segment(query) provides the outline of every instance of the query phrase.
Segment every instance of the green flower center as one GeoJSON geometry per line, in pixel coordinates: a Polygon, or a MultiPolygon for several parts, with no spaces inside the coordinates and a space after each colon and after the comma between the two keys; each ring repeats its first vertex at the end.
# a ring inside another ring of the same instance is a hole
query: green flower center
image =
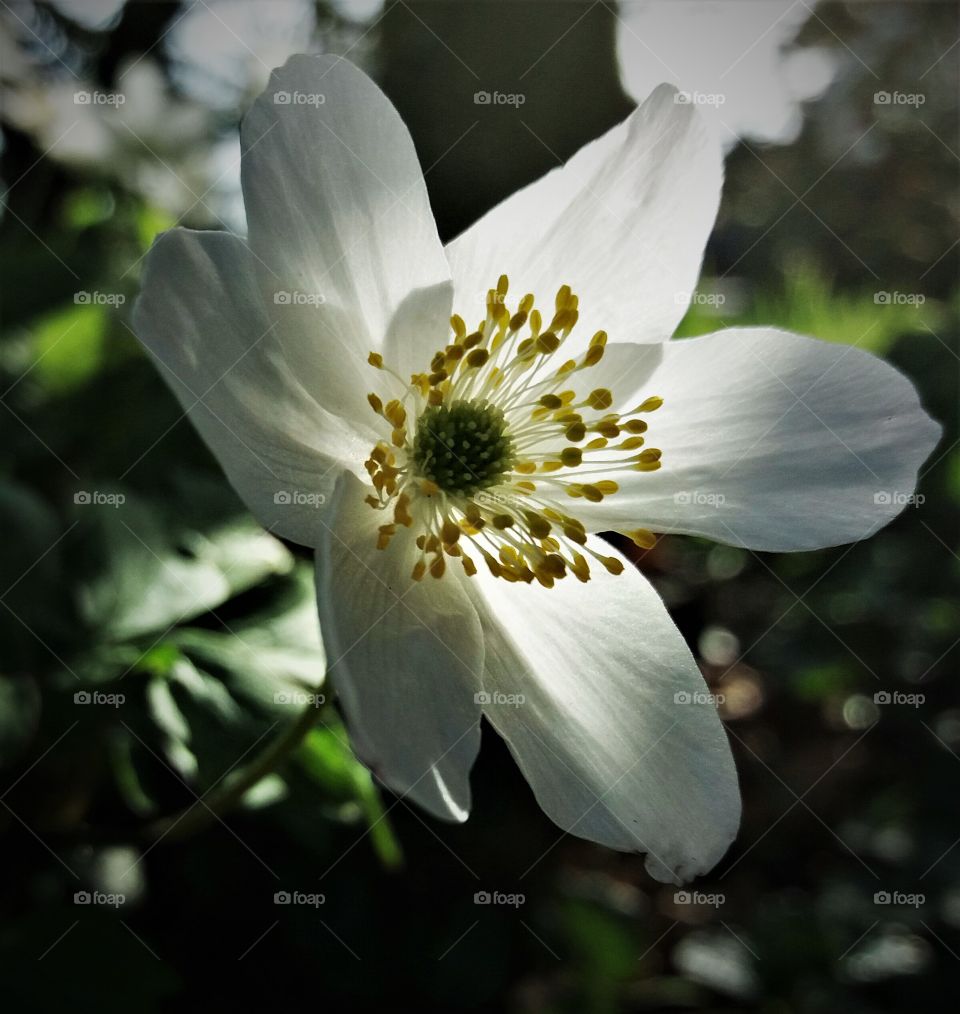
{"type": "Polygon", "coordinates": [[[448,405],[440,405],[427,408],[417,421],[412,458],[418,475],[435,483],[446,494],[472,498],[478,491],[499,484],[514,464],[514,451],[503,414],[499,409],[485,402],[458,401],[448,405]]]}

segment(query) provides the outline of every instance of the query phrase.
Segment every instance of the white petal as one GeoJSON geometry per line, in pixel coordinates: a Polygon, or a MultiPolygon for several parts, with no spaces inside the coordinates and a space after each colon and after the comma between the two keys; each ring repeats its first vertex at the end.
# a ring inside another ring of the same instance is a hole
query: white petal
{"type": "Polygon", "coordinates": [[[449,280],[429,287],[414,290],[402,301],[390,321],[382,347],[385,363],[401,377],[407,377],[413,373],[429,372],[429,365],[434,355],[452,339],[449,323],[453,298],[453,286],[449,280]]]}
{"type": "MultiPolygon", "coordinates": [[[[513,584],[491,577],[483,567],[468,586],[475,589],[486,639],[485,687],[490,698],[484,713],[506,741],[545,812],[565,831],[620,850],[647,852],[646,869],[659,880],[685,880],[708,871],[719,861],[736,834],[740,810],[736,776],[727,740],[698,668],[657,594],[639,572],[626,560],[624,573],[614,577],[600,567],[585,585],[568,576],[548,590],[536,585],[513,584]]],[[[592,537],[589,544],[608,555],[617,555],[611,547],[592,537]]]]}
{"type": "Polygon", "coordinates": [[[242,179],[251,246],[261,262],[261,280],[271,314],[300,318],[302,341],[287,351],[307,388],[318,391],[332,410],[369,412],[362,403],[371,381],[367,352],[381,348],[396,311],[413,292],[425,290],[417,301],[417,312],[394,324],[393,342],[401,348],[426,336],[432,353],[446,341],[450,303],[449,271],[433,218],[423,178],[410,134],[390,102],[369,78],[341,57],[298,55],[272,74],[270,83],[245,117],[242,129],[242,179]],[[300,293],[323,301],[322,305],[273,304],[272,292],[300,293]]]}
{"type": "Polygon", "coordinates": [[[147,256],[140,295],[133,315],[137,336],[160,363],[164,377],[250,510],[274,533],[306,545],[316,545],[320,526],[317,502],[330,494],[340,469],[357,466],[376,440],[321,408],[305,390],[286,361],[280,327],[269,320],[256,284],[253,258],[240,239],[226,233],[176,229],[160,236],[147,256]]]}
{"type": "Polygon", "coordinates": [[[501,203],[446,248],[454,277],[457,311],[472,320],[478,291],[495,286],[500,273],[509,275],[512,294],[534,293],[539,304],[552,313],[553,297],[560,285],[568,283],[579,297],[580,319],[570,341],[585,345],[597,330],[606,329],[612,341],[655,342],[669,338],[684,315],[698,279],[704,247],[716,215],[722,180],[722,160],[718,143],[693,106],[674,103],[675,89],[662,85],[627,120],[578,152],[569,162],[501,203]]]}
{"type": "Polygon", "coordinates": [[[358,756],[394,791],[414,800],[438,818],[465,821],[470,809],[469,771],[479,747],[481,707],[477,700],[483,663],[483,639],[476,611],[457,580],[449,574],[439,581],[429,576],[419,583],[409,577],[417,554],[411,533],[402,528],[385,551],[376,549],[377,527],[389,520],[362,501],[373,490],[345,472],[337,487],[325,537],[317,553],[318,603],[329,676],[338,693],[358,756]]]}
{"type": "Polygon", "coordinates": [[[578,500],[578,517],[593,530],[634,528],[694,534],[759,550],[784,551],[814,549],[864,539],[898,515],[915,488],[918,470],[937,442],[941,428],[927,416],[910,381],[889,364],[856,347],[828,343],[770,328],[740,328],[665,344],[663,361],[637,397],[660,394],[665,404],[648,417],[647,446],[663,450],[662,467],[657,473],[611,472],[621,491],[593,506],[578,500]]]}

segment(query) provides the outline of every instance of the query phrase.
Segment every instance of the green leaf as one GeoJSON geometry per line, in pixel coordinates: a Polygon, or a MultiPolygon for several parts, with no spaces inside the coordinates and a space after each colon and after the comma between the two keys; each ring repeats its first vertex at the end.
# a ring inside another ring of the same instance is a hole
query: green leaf
{"type": "Polygon", "coordinates": [[[248,630],[245,634],[186,628],[171,634],[171,642],[199,668],[216,676],[233,695],[258,713],[276,718],[285,718],[302,710],[309,702],[308,697],[319,697],[325,671],[323,654],[318,646],[302,645],[274,646],[248,630]]]}
{"type": "Polygon", "coordinates": [[[217,678],[244,707],[272,720],[284,720],[298,713],[313,699],[317,705],[323,703],[322,689],[325,677],[325,658],[321,641],[313,587],[312,566],[300,563],[291,573],[275,581],[265,604],[254,613],[234,619],[216,630],[184,626],[171,632],[165,642],[150,653],[174,650],[179,657],[186,657],[199,669],[217,678]]]}
{"type": "Polygon", "coordinates": [[[384,811],[380,795],[369,772],[355,757],[350,747],[343,724],[331,717],[325,725],[312,729],[303,742],[298,753],[300,764],[311,779],[320,786],[326,796],[335,800],[357,802],[368,828],[371,843],[382,864],[388,868],[397,868],[403,861],[402,850],[384,811]]]}
{"type": "MultiPolygon", "coordinates": [[[[51,393],[61,393],[81,385],[99,369],[103,362],[108,316],[107,306],[94,303],[82,303],[67,306],[43,317],[31,327],[36,358],[31,377],[51,393]]],[[[79,293],[75,298],[96,298],[90,293],[79,293]]]]}
{"type": "Polygon", "coordinates": [[[100,630],[106,639],[123,640],[166,629],[204,614],[269,576],[290,572],[294,560],[283,545],[246,517],[224,521],[211,530],[202,530],[186,521],[166,515],[149,506],[132,493],[117,491],[111,494],[125,497],[116,507],[89,504],[80,508],[86,512],[84,539],[95,555],[96,574],[81,582],[79,596],[81,613],[91,627],[100,630]]]}
{"type": "Polygon", "coordinates": [[[139,244],[144,252],[148,250],[160,233],[171,228],[176,224],[176,220],[168,213],[150,205],[144,205],[140,210],[136,219],[136,231],[139,244]]]}
{"type": "Polygon", "coordinates": [[[108,740],[108,748],[110,763],[116,785],[123,799],[132,812],[141,817],[154,816],[158,811],[158,806],[143,784],[135,759],[136,741],[127,729],[121,726],[112,730],[108,740]]]}
{"type": "Polygon", "coordinates": [[[40,695],[34,679],[26,676],[12,677],[0,673],[0,767],[6,767],[19,756],[31,741],[38,725],[41,708],[40,695]]]}
{"type": "Polygon", "coordinates": [[[108,221],[115,211],[116,204],[113,194],[105,187],[84,186],[76,188],[68,195],[63,204],[62,214],[64,225],[71,229],[82,229],[101,224],[108,221]]]}

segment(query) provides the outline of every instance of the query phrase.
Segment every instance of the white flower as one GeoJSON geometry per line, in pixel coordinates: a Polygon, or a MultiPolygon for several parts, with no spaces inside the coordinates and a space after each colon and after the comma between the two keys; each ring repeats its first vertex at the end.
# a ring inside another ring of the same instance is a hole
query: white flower
{"type": "Polygon", "coordinates": [[[659,531],[693,533],[760,550],[809,549],[864,538],[898,513],[938,435],[906,378],[865,352],[770,329],[740,329],[669,343],[693,287],[721,192],[722,156],[695,109],[661,87],[632,116],[558,169],[501,204],[445,249],[438,238],[411,138],[395,110],[368,77],[338,58],[298,56],[279,69],[242,124],[243,183],[250,238],[175,230],[160,237],[148,258],[135,324],[193,421],[252,510],[272,532],[316,549],[318,602],[329,667],[359,755],[384,782],[439,817],[464,821],[470,808],[469,776],[484,714],[507,742],[545,812],[565,830],[614,848],[644,852],[654,877],[679,881],[711,869],[739,826],[739,794],[728,743],[694,660],[646,578],[594,532],[624,531],[645,547],[659,531]]]}

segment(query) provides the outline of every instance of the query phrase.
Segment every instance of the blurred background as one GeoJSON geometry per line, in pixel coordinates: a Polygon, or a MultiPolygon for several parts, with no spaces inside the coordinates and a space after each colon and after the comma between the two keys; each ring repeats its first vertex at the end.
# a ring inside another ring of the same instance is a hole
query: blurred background
{"type": "Polygon", "coordinates": [[[0,831],[6,874],[0,882],[0,972],[5,1011],[172,1011],[290,1009],[575,1012],[717,1010],[857,1012],[952,1009],[960,967],[960,746],[958,548],[958,8],[953,2],[398,2],[0,0],[0,287],[0,831]],[[444,240],[623,118],[661,80],[673,81],[714,120],[728,151],[724,200],[683,336],[741,323],[769,323],[872,350],[909,375],[945,433],[903,515],[872,541],[817,553],[774,557],[672,536],[633,556],[664,597],[718,697],[742,778],[745,816],[738,840],[716,871],[683,892],[650,881],[641,862],[563,835],[541,813],[503,745],[488,729],[474,774],[475,811],[465,826],[442,826],[376,786],[352,756],[334,705],[321,705],[323,669],[308,553],[267,536],[246,513],[128,329],[143,257],[156,233],[175,224],[243,231],[237,123],[273,67],[297,51],[344,53],[376,78],[411,127],[444,240]],[[232,781],[293,723],[307,694],[316,693],[320,720],[286,761],[229,806],[232,781]],[[476,893],[513,894],[513,904],[476,905],[476,893]]]}

